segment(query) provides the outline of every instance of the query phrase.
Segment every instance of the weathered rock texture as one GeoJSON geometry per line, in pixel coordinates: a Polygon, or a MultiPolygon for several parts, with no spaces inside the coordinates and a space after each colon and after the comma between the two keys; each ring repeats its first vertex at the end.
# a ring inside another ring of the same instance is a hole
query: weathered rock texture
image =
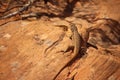
{"type": "Polygon", "coordinates": [[[86,54],[81,57],[78,56],[78,58],[62,71],[59,75],[56,80],[65,80],[74,76],[74,80],[120,80],[120,22],[120,17],[118,8],[119,8],[120,1],[112,0],[97,0],[99,1],[92,0],[96,2],[89,4],[85,1],[85,5],[81,5],[80,3],[76,3],[76,8],[78,8],[84,6],[83,11],[84,10],[86,6],[88,10],[89,14],[91,12],[95,12],[92,10],[96,10],[95,13],[99,13],[99,15],[95,15],[99,18],[103,18],[103,16],[105,16],[109,17],[109,19],[99,20],[94,21],[94,23],[89,22],[84,19],[80,18],[76,18],[76,16],[83,14],[81,13],[79,14],[77,13],[72,16],[68,17],[63,20],[62,20],[58,18],[50,18],[44,19],[44,17],[39,20],[29,21],[25,20],[21,21],[16,21],[8,23],[2,26],[0,26],[0,80],[52,80],[55,75],[65,64],[70,59],[73,52],[72,50],[68,50],[67,52],[61,52],[66,50],[72,43],[71,39],[69,38],[71,34],[68,28],[68,31],[62,27],[54,26],[57,24],[67,25],[68,27],[68,22],[66,21],[71,21],[77,25],[80,34],[83,35],[87,28],[91,27],[91,26],[95,29],[90,32],[90,36],[88,42],[98,47],[98,49],[91,47],[88,48],[86,54]],[[44,50],[56,41],[57,41],[62,34],[64,34],[64,36],[63,40],[59,42],[55,45],[51,47],[44,54],[44,50]],[[90,10],[88,7],[91,5],[90,10]]]}

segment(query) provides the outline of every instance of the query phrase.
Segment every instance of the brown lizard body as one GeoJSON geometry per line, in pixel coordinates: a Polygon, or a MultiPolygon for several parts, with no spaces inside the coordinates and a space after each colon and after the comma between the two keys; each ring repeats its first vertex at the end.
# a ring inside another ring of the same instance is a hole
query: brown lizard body
{"type": "Polygon", "coordinates": [[[73,57],[69,60],[71,61],[69,61],[64,65],[66,66],[63,66],[55,76],[53,79],[54,80],[55,80],[61,71],[72,61],[76,58],[79,53],[80,50],[82,45],[82,38],[79,34],[76,26],[74,25],[76,24],[71,24],[70,26],[72,33],[72,39],[74,48],[74,52],[73,57]]]}

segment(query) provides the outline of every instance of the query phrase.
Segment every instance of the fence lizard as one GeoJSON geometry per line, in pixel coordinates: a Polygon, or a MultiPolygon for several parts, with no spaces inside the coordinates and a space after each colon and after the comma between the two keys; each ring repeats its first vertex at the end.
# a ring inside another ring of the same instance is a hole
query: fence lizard
{"type": "Polygon", "coordinates": [[[61,71],[72,61],[76,58],[79,53],[80,50],[82,45],[82,38],[79,34],[77,27],[76,28],[75,24],[71,23],[70,26],[70,28],[72,32],[72,39],[74,48],[74,52],[73,57],[69,60],[71,61],[69,61],[64,65],[66,66],[63,66],[55,76],[53,79],[54,80],[55,80],[61,71]]]}

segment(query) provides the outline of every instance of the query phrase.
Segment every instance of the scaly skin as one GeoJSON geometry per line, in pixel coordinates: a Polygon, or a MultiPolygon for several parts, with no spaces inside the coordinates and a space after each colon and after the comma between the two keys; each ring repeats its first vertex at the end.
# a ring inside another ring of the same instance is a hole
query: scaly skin
{"type": "Polygon", "coordinates": [[[80,36],[76,26],[74,26],[76,25],[71,23],[70,26],[70,28],[72,32],[72,39],[74,48],[74,52],[73,57],[69,60],[71,61],[69,61],[64,65],[66,66],[63,66],[55,76],[53,79],[54,80],[55,80],[61,71],[72,61],[76,58],[79,53],[80,50],[82,45],[82,41],[83,41],[81,36],[80,36]]]}

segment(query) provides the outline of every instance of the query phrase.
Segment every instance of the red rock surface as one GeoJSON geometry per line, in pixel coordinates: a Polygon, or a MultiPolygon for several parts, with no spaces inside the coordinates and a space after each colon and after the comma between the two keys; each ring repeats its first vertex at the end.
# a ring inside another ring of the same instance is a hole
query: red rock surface
{"type": "MultiPolygon", "coordinates": [[[[89,47],[87,50],[87,54],[86,54],[80,58],[79,57],[70,65],[63,70],[58,76],[56,80],[65,80],[68,78],[72,78],[74,75],[74,80],[120,80],[120,26],[120,21],[119,8],[120,1],[111,0],[107,0],[103,1],[99,0],[98,1],[92,0],[95,1],[93,6],[93,4],[90,5],[94,8],[89,8],[90,12],[92,12],[92,9],[96,9],[96,11],[94,11],[99,13],[98,18],[106,17],[106,16],[110,18],[110,20],[100,20],[93,22],[95,23],[90,23],[83,19],[75,18],[79,14],[75,14],[72,16],[65,18],[65,20],[62,20],[56,17],[54,18],[50,18],[44,19],[44,17],[38,20],[31,21],[25,20],[21,20],[7,23],[7,24],[0,26],[0,80],[52,80],[53,78],[62,67],[70,60],[72,52],[72,50],[68,50],[70,51],[64,53],[59,51],[64,50],[66,50],[68,46],[69,46],[73,43],[72,42],[69,38],[71,34],[69,30],[68,31],[64,31],[64,29],[54,25],[59,24],[57,25],[61,24],[69,26],[69,24],[66,20],[73,21],[71,22],[75,23],[78,28],[80,35],[84,35],[87,28],[91,26],[97,29],[90,32],[90,37],[88,42],[98,47],[98,49],[92,48],[94,47],[89,47]],[[56,46],[53,46],[48,49],[46,53],[43,52],[46,48],[57,40],[61,34],[65,34],[63,40],[59,42],[56,46]],[[80,24],[82,24],[82,28],[81,26],[80,24]]],[[[76,3],[76,7],[81,7],[80,3],[76,3]]],[[[5,22],[4,20],[0,22],[1,23],[5,22]]],[[[87,4],[83,6],[87,6],[89,4],[85,3],[87,4]]]]}

